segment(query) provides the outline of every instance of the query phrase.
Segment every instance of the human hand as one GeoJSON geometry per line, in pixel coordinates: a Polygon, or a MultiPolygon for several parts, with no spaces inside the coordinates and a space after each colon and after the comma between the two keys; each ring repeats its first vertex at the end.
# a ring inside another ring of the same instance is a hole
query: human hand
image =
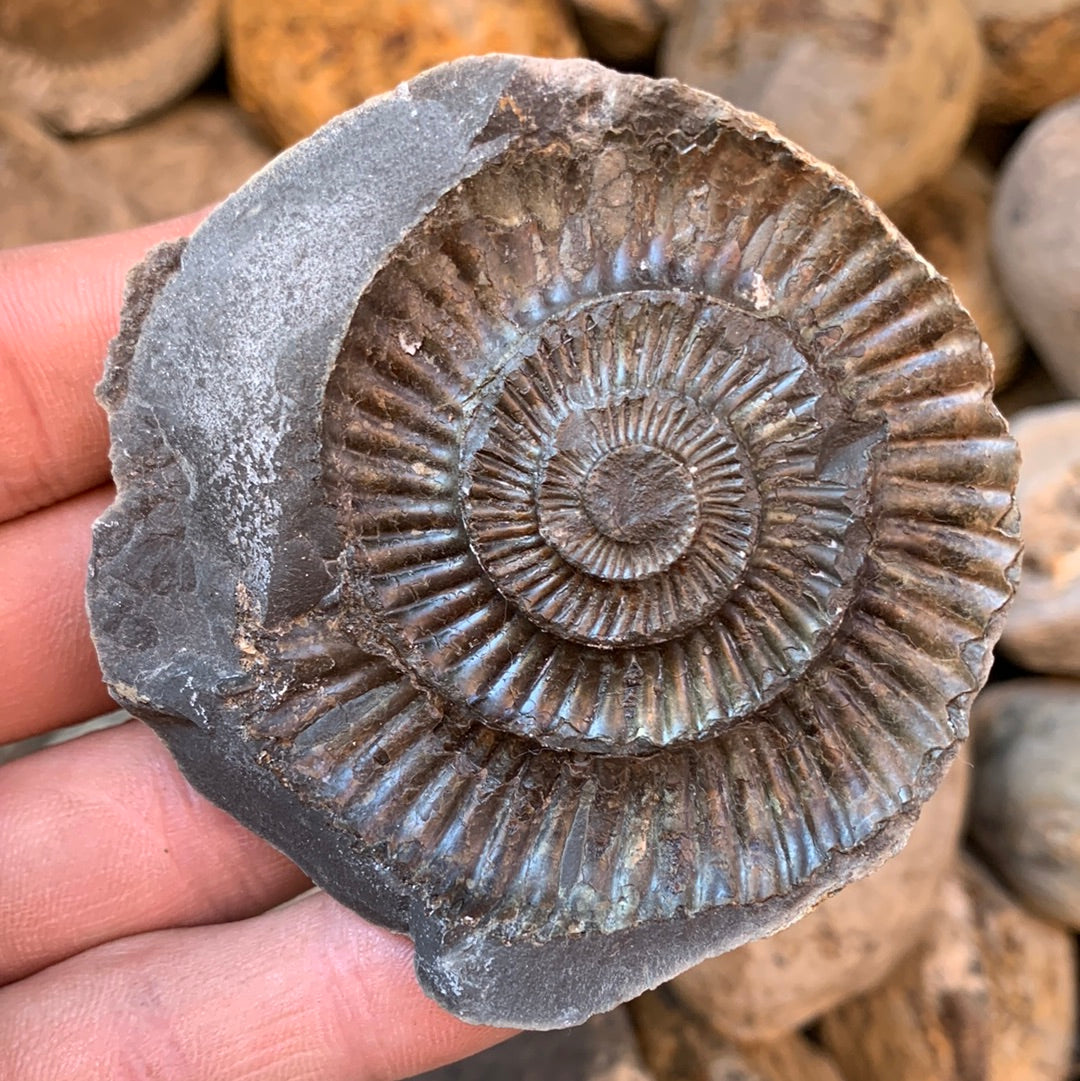
{"type": "MultiPolygon", "coordinates": [[[[96,1081],[152,1077],[170,1081],[354,1081],[403,1077],[478,1051],[509,1033],[464,1025],[423,996],[413,976],[410,942],[364,921],[320,892],[275,909],[310,885],[295,865],[199,796],[183,779],[161,742],[138,721],[57,745],[0,767],[0,1080],[5,1081],[96,1081]]],[[[201,213],[124,234],[0,253],[0,744],[90,718],[111,708],[88,634],[83,597],[92,522],[110,502],[106,420],[91,394],[117,321],[124,273],[154,243],[192,231],[201,213]]]]}

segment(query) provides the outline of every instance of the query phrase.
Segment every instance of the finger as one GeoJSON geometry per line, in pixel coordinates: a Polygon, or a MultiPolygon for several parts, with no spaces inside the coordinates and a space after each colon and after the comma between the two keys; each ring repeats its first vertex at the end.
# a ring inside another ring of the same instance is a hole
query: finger
{"type": "Polygon", "coordinates": [[[127,271],[157,242],[189,234],[208,211],[203,211],[124,233],[71,242],[0,251],[0,521],[8,520],[105,482],[108,474],[106,417],[93,398],[93,387],[101,376],[108,342],[117,330],[123,283],[127,271]]]}
{"type": "Polygon", "coordinates": [[[134,722],[58,745],[0,767],[0,983],[12,981],[100,943],[157,928],[220,922],[260,913],[308,887],[308,881],[290,861],[198,795],[182,777],[163,745],[145,725],[134,722]]]}
{"type": "Polygon", "coordinates": [[[88,1077],[161,1077],[176,1081],[367,1081],[404,1077],[475,1052],[510,1033],[463,1024],[422,996],[411,970],[411,947],[406,940],[368,924],[320,892],[289,906],[237,924],[158,932],[108,944],[0,991],[0,1046],[7,1047],[11,1081],[81,1081],[88,1077]]]}
{"type": "Polygon", "coordinates": [[[10,742],[85,719],[115,708],[104,687],[89,633],[84,597],[92,524],[112,499],[112,489],[103,487],[27,516],[0,525],[0,659],[0,742],[10,742]]]}

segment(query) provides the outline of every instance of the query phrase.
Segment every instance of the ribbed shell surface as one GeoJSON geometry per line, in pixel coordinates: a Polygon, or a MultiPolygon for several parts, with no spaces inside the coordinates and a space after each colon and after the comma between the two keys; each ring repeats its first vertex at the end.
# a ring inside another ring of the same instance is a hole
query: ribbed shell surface
{"type": "MultiPolygon", "coordinates": [[[[450,65],[351,115],[397,112],[394,131],[409,145],[409,103],[471,93],[501,64],[499,93],[488,87],[466,168],[433,182],[374,255],[340,317],[308,406],[290,406],[288,374],[296,343],[270,343],[276,400],[253,394],[251,415],[309,425],[303,487],[319,511],[321,589],[230,556],[237,675],[213,684],[219,716],[186,718],[230,751],[175,749],[189,776],[360,911],[413,934],[422,982],[445,1004],[470,1019],[539,1027],[572,1023],[652,985],[698,958],[783,926],[899,845],[966,732],[969,701],[983,681],[1017,573],[1016,450],[990,400],[991,358],[950,289],[848,183],[751,116],[675,83],[615,74],[585,63],[494,59],[450,65]],[[215,753],[263,778],[239,800],[199,757],[215,753]],[[332,843],[286,819],[320,820],[332,843]]],[[[318,135],[286,156],[210,218],[224,238],[250,215],[286,221],[293,205],[317,198],[318,135]]],[[[174,734],[140,675],[104,650],[105,671],[125,702],[174,734]]],[[[271,545],[307,543],[307,527],[282,526],[301,493],[245,482],[245,499],[279,501],[271,545]]],[[[336,273],[314,236],[296,236],[284,280],[336,273]]],[[[114,373],[139,370],[140,345],[115,360],[104,394],[115,418],[130,407],[114,373]]],[[[120,501],[98,528],[101,540],[149,482],[120,472],[120,501]]],[[[190,296],[209,285],[185,255],[164,289],[190,296]]],[[[247,519],[238,515],[230,543],[226,522],[214,527],[222,551],[241,551],[247,519]]],[[[181,515],[207,513],[184,463],[181,515]]],[[[100,648],[106,603],[90,601],[100,648]]],[[[273,457],[277,476],[289,464],[287,435],[273,457]]],[[[217,393],[246,393],[231,383],[227,355],[217,393]]],[[[339,143],[363,120],[335,121],[339,143]]],[[[155,309],[150,334],[172,333],[155,309]]],[[[219,439],[196,409],[193,428],[219,439]]]]}

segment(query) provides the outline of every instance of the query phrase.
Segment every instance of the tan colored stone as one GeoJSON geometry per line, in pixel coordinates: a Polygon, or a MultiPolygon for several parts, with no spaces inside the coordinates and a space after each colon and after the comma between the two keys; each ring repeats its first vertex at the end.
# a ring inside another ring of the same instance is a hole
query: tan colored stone
{"type": "Polygon", "coordinates": [[[0,113],[0,248],[63,240],[128,228],[138,223],[137,215],[125,196],[96,169],[82,163],[67,144],[49,135],[25,118],[13,113],[0,113]]]}
{"type": "Polygon", "coordinates": [[[204,77],[220,53],[221,0],[38,0],[4,0],[0,7],[0,82],[7,101],[41,118],[54,128],[70,134],[110,130],[120,127],[181,97],[204,77]]]}
{"type": "Polygon", "coordinates": [[[768,1040],[793,1031],[849,997],[878,983],[917,940],[932,911],[940,884],[953,863],[963,820],[971,768],[963,757],[952,766],[935,796],[926,804],[905,849],[875,872],[832,896],[796,924],[767,939],[758,940],[703,963],[677,977],[669,986],[676,996],[723,1035],[736,1040],[768,1040]]]}
{"type": "Polygon", "coordinates": [[[928,937],[880,986],[830,1012],[821,1023],[821,1037],[847,1077],[864,1081],[1064,1081],[1068,1068],[1074,1032],[1076,963],[1073,939],[1067,932],[1024,911],[975,862],[965,861],[958,874],[945,883],[928,937]]]}
{"type": "MultiPolygon", "coordinates": [[[[762,1081],[843,1081],[839,1068],[830,1055],[797,1032],[771,1041],[741,1045],[740,1050],[743,1056],[762,1081]]],[[[709,1081],[715,1078],[714,1074],[709,1076],[709,1081]]]]}
{"type": "Polygon", "coordinates": [[[971,860],[961,868],[965,886],[972,900],[983,965],[990,991],[992,1032],[990,1043],[988,1081],[1055,1081],[1068,1075],[1077,1024],[1077,975],[1075,938],[1055,924],[1035,917],[1015,902],[980,865],[971,860]]]}
{"type": "Polygon", "coordinates": [[[989,169],[972,157],[958,159],[948,172],[894,207],[890,216],[919,252],[951,282],[962,304],[967,308],[995,357],[995,387],[1003,387],[1015,373],[1023,346],[1020,329],[1008,306],[997,280],[990,253],[990,210],[994,181],[989,169]]]}
{"type": "Polygon", "coordinates": [[[232,102],[223,97],[200,96],[192,98],[161,116],[135,128],[79,141],[71,145],[79,160],[90,164],[115,185],[133,206],[141,223],[179,215],[218,201],[235,191],[273,156],[273,150],[254,129],[248,119],[232,102]]]}
{"type": "Polygon", "coordinates": [[[981,50],[974,18],[963,0],[916,0],[900,4],[887,0],[688,0],[681,16],[674,20],[661,49],[660,70],[768,117],[786,135],[851,177],[865,193],[887,207],[944,172],[958,154],[974,119],[981,76],[981,50]]]}
{"type": "Polygon", "coordinates": [[[226,34],[232,84],[237,101],[257,118],[282,146],[305,137],[337,114],[435,65],[463,56],[502,52],[560,58],[584,55],[584,47],[561,0],[450,0],[434,4],[427,0],[382,0],[374,5],[357,0],[227,0],[226,34]]]}
{"type": "Polygon", "coordinates": [[[1021,449],[1022,465],[1017,493],[1022,518],[1025,546],[1021,579],[1000,643],[1001,651],[1035,673],[1080,676],[1080,402],[1069,401],[1020,411],[1011,420],[1011,430],[1021,449]]]}
{"type": "Polygon", "coordinates": [[[1080,2],[1076,0],[970,0],[976,14],[987,58],[981,95],[981,112],[986,118],[999,121],[1025,120],[1057,102],[1080,92],[1080,2]]]}
{"type": "Polygon", "coordinates": [[[647,994],[630,1004],[645,1060],[658,1081],[843,1081],[838,1069],[827,1054],[796,1032],[769,1042],[740,1044],[726,1040],[681,1009],[676,999],[662,989],[647,994]]]}
{"type": "Polygon", "coordinates": [[[591,56],[621,63],[644,62],[650,58],[667,23],[681,6],[682,0],[572,0],[591,56]]]}
{"type": "Polygon", "coordinates": [[[975,754],[974,784],[971,802],[970,836],[988,863],[1030,909],[1080,929],[1080,738],[1080,681],[1042,678],[1014,680],[989,687],[977,698],[972,714],[975,754]]]}
{"type": "Polygon", "coordinates": [[[992,216],[992,248],[1000,282],[1016,316],[1043,363],[1064,389],[1080,396],[1080,212],[1080,97],[1075,97],[1042,114],[1025,132],[1004,163],[995,195],[992,216]]]}

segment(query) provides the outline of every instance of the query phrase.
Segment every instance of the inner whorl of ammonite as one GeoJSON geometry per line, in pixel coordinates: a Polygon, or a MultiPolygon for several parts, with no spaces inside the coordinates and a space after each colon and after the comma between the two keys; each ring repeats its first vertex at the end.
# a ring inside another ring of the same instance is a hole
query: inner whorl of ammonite
{"type": "MultiPolygon", "coordinates": [[[[747,718],[807,670],[839,626],[865,550],[878,420],[856,419],[850,404],[814,366],[796,328],[760,309],[761,283],[751,281],[745,305],[723,297],[710,281],[715,255],[690,229],[680,239],[685,259],[654,243],[646,258],[627,264],[568,184],[569,161],[553,152],[518,173],[508,165],[472,178],[442,200],[435,214],[397,249],[359,304],[331,381],[326,418],[328,472],[348,538],[353,622],[362,641],[374,642],[447,710],[550,746],[629,754],[710,736],[747,718]]],[[[668,198],[692,199],[708,159],[684,159],[667,178],[668,198]]]]}
{"type": "Polygon", "coordinates": [[[602,299],[549,321],[535,349],[505,365],[481,398],[470,419],[462,449],[462,508],[471,548],[500,593],[536,625],[585,646],[610,647],[662,643],[706,621],[722,603],[743,570],[756,539],[760,502],[750,458],[729,424],[724,401],[702,386],[700,367],[732,366],[733,356],[709,338],[728,314],[722,305],[702,305],[681,294],[647,293],[628,298],[602,299]],[[652,348],[645,346],[647,323],[668,320],[671,332],[652,348]]]}

